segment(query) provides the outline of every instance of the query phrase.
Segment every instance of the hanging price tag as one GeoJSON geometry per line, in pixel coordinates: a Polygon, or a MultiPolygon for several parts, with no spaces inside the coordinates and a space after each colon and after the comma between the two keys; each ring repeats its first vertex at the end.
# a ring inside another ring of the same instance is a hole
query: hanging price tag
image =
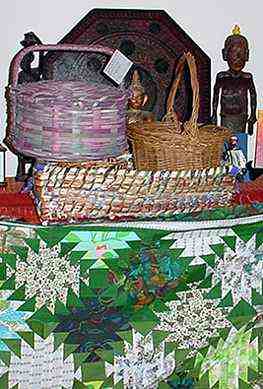
{"type": "Polygon", "coordinates": [[[129,70],[133,64],[133,62],[131,61],[123,54],[118,50],[116,50],[113,54],[110,60],[106,66],[103,72],[114,81],[118,84],[122,82],[129,70]]]}

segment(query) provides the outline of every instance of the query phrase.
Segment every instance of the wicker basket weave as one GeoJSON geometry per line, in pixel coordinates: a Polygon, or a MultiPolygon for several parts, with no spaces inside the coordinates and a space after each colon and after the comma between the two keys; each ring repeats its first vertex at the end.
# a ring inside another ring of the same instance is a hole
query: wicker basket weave
{"type": "Polygon", "coordinates": [[[202,171],[162,172],[151,172],[134,170],[117,165],[104,167],[95,166],[90,168],[83,166],[66,167],[63,163],[45,163],[36,165],[33,176],[34,184],[34,192],[39,216],[42,222],[49,223],[69,223],[87,220],[122,220],[144,218],[170,217],[179,213],[188,213],[229,205],[234,191],[234,179],[226,174],[223,167],[207,169],[202,171]]]}
{"type": "Polygon", "coordinates": [[[186,53],[180,59],[176,68],[176,77],[171,88],[167,103],[167,113],[161,122],[140,122],[129,126],[128,131],[128,137],[132,146],[135,161],[135,165],[138,170],[149,170],[153,171],[162,170],[177,170],[200,169],[219,166],[222,154],[224,140],[231,136],[231,131],[225,128],[212,126],[204,126],[199,128],[197,123],[199,106],[199,86],[196,66],[194,58],[190,53],[186,53]],[[177,90],[182,76],[185,63],[187,63],[189,67],[191,78],[191,84],[193,92],[193,108],[190,120],[184,123],[179,122],[176,112],[174,110],[174,102],[177,90]]]}
{"type": "Polygon", "coordinates": [[[24,155],[39,158],[43,160],[64,160],[69,161],[98,160],[121,155],[127,150],[126,121],[126,108],[128,96],[128,91],[122,87],[118,88],[114,86],[97,84],[84,81],[60,81],[50,80],[18,85],[18,75],[20,63],[24,56],[31,51],[48,51],[52,50],[96,52],[105,54],[109,56],[113,54],[114,50],[98,46],[68,45],[41,45],[30,47],[19,52],[12,61],[10,69],[10,85],[7,89],[7,97],[9,105],[9,113],[6,143],[13,148],[24,155]]]}

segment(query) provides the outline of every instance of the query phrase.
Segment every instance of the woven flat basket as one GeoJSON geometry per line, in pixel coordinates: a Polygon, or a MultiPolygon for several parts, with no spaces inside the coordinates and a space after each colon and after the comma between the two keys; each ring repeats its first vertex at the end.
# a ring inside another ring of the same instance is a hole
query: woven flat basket
{"type": "Polygon", "coordinates": [[[202,169],[219,166],[222,155],[224,141],[232,135],[231,131],[223,127],[207,126],[199,127],[197,123],[199,106],[199,86],[196,65],[194,58],[190,53],[186,53],[180,58],[175,72],[176,76],[172,86],[170,92],[167,102],[167,112],[161,122],[140,122],[130,125],[128,129],[128,137],[132,147],[135,161],[135,165],[138,170],[148,170],[152,171],[165,170],[177,170],[202,169]],[[193,92],[193,105],[192,114],[189,121],[183,123],[179,122],[176,112],[174,110],[174,103],[176,95],[185,64],[189,67],[191,78],[191,84],[193,92]]]}
{"type": "Polygon", "coordinates": [[[18,78],[19,66],[23,57],[31,51],[48,51],[53,50],[95,52],[102,53],[110,56],[114,50],[98,46],[66,45],[40,45],[21,50],[15,57],[11,64],[10,71],[10,85],[7,89],[7,97],[9,108],[8,125],[6,143],[16,150],[24,155],[52,161],[58,160],[71,161],[96,160],[119,156],[127,150],[126,121],[126,110],[128,95],[128,91],[122,87],[117,87],[109,85],[101,85],[83,81],[43,81],[25,84],[17,84],[18,78]]]}
{"type": "Polygon", "coordinates": [[[223,167],[207,169],[202,171],[156,172],[139,171],[118,165],[111,166],[109,162],[107,167],[94,166],[90,168],[82,165],[69,167],[59,163],[38,163],[35,167],[33,176],[34,184],[34,191],[39,217],[43,223],[72,223],[87,220],[117,220],[146,219],[170,217],[179,213],[189,213],[229,205],[234,191],[234,179],[226,174],[223,167]]]}

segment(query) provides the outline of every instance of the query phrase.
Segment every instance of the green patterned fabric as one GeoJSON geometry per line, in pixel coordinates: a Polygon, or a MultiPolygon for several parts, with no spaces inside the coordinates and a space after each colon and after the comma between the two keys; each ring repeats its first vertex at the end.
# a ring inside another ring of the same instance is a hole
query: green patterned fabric
{"type": "Polygon", "coordinates": [[[213,229],[206,225],[194,230],[189,229],[163,230],[137,228],[84,226],[38,227],[6,224],[0,226],[0,388],[26,389],[37,388],[149,388],[213,388],[226,389],[261,388],[263,381],[263,222],[251,222],[247,218],[247,224],[234,224],[213,229]]]}

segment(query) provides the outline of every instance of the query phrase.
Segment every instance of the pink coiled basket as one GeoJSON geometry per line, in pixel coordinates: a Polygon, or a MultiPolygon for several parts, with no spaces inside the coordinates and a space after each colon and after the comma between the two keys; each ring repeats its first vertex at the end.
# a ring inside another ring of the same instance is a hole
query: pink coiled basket
{"type": "Polygon", "coordinates": [[[23,84],[18,84],[18,77],[21,61],[27,53],[34,51],[75,51],[100,53],[111,56],[115,50],[99,46],[71,45],[65,44],[61,45],[37,45],[21,50],[13,59],[10,66],[10,84],[7,88],[8,118],[7,132],[5,143],[11,148],[25,155],[45,161],[77,161],[100,160],[112,157],[117,157],[125,153],[128,148],[126,134],[126,112],[128,96],[128,90],[122,86],[118,87],[112,85],[81,81],[60,81],[52,80],[35,82],[23,84]]]}

